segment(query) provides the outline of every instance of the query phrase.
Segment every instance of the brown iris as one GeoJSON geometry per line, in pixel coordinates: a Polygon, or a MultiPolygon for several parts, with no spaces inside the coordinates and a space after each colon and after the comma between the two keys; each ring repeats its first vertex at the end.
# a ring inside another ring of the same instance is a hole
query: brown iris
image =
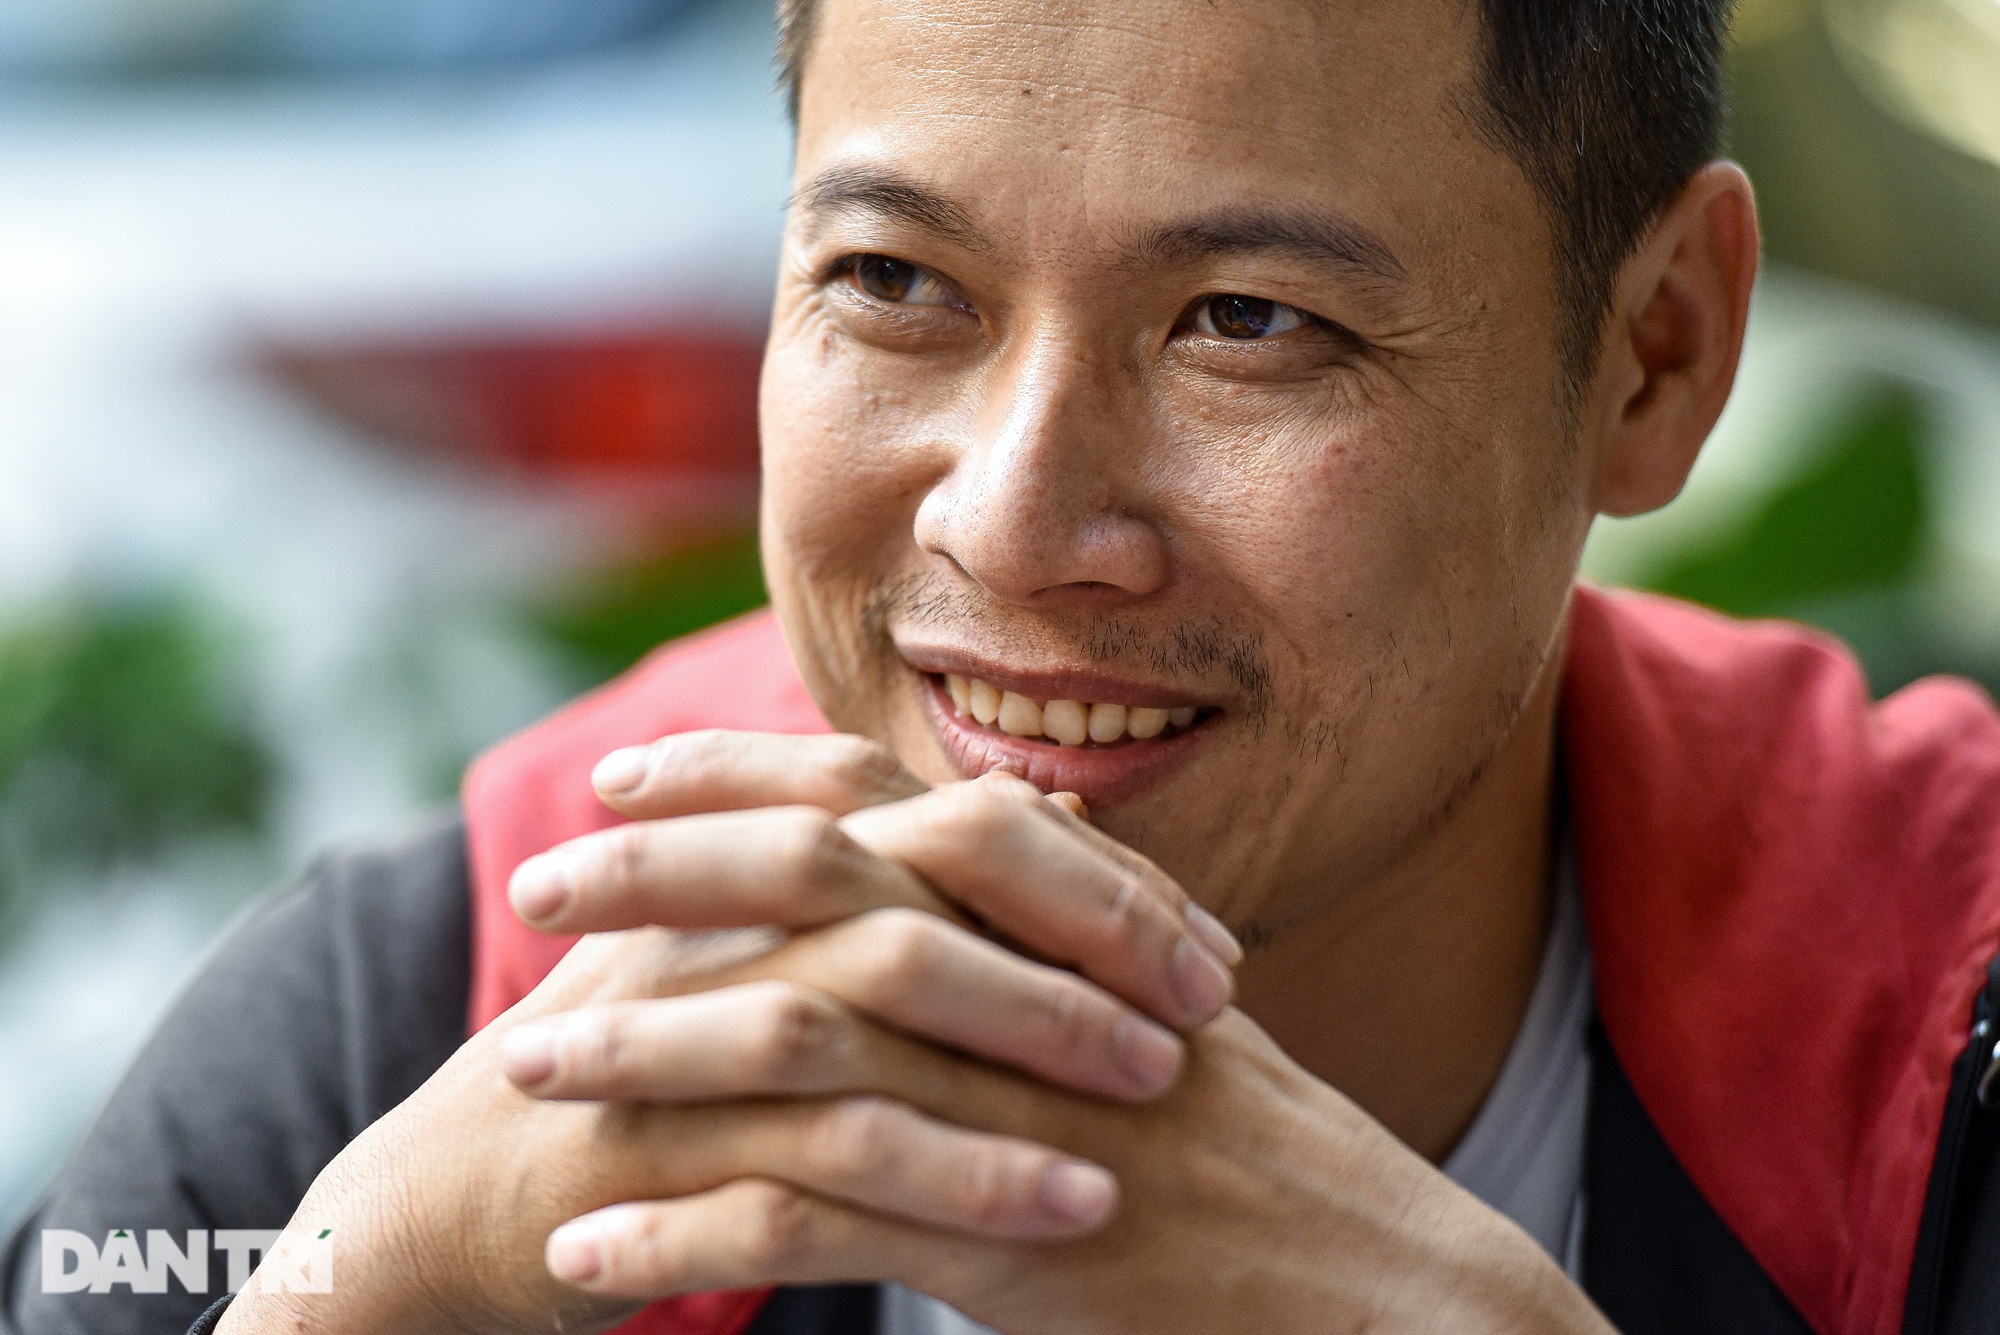
{"type": "Polygon", "coordinates": [[[1219,336],[1230,339],[1250,340],[1266,337],[1275,330],[1281,308],[1279,304],[1271,300],[1239,295],[1223,295],[1210,298],[1207,303],[1208,323],[1219,336]]]}
{"type": "Polygon", "coordinates": [[[857,285],[869,295],[888,302],[900,302],[905,301],[921,276],[921,270],[916,266],[886,256],[870,254],[861,256],[854,261],[854,278],[857,285]]]}

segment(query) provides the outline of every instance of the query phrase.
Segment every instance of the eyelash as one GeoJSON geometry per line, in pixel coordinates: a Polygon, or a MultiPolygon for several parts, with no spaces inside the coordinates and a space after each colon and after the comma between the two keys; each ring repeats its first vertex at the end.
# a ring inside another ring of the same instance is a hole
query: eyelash
{"type": "Polygon", "coordinates": [[[835,261],[823,272],[820,281],[826,283],[844,278],[865,297],[874,302],[906,311],[932,309],[954,309],[970,313],[971,308],[953,285],[933,269],[876,252],[861,252],[843,256],[835,261]],[[878,295],[869,291],[862,277],[862,266],[875,262],[884,267],[908,270],[908,284],[931,283],[954,300],[906,302],[878,295]]]}
{"type": "MultiPolygon", "coordinates": [[[[1285,311],[1299,317],[1301,325],[1268,338],[1235,338],[1207,332],[1201,335],[1208,342],[1240,346],[1256,346],[1304,329],[1314,329],[1360,352],[1367,345],[1347,327],[1290,304],[1240,293],[1210,293],[1196,299],[1176,322],[1175,333],[1194,332],[1194,326],[1217,302],[1232,301],[1270,307],[1270,313],[1285,311]]],[[[911,271],[911,282],[929,281],[956,297],[958,292],[947,280],[928,267],[876,252],[858,252],[840,256],[822,271],[819,281],[823,284],[844,278],[870,302],[906,313],[930,309],[956,309],[970,313],[971,308],[959,296],[957,302],[926,302],[906,303],[869,292],[861,280],[861,266],[871,261],[911,271]]]]}
{"type": "Polygon", "coordinates": [[[1211,293],[1198,298],[1186,309],[1175,327],[1175,334],[1195,339],[1218,355],[1230,357],[1260,355],[1245,350],[1297,345],[1301,338],[1317,338],[1323,348],[1328,344],[1338,349],[1338,356],[1344,360],[1361,357],[1372,349],[1368,341],[1344,325],[1300,307],[1268,298],[1255,298],[1239,293],[1211,293]],[[1292,313],[1301,321],[1295,328],[1262,338],[1233,338],[1217,333],[1203,332],[1195,326],[1215,303],[1231,300],[1261,304],[1292,313]]]}

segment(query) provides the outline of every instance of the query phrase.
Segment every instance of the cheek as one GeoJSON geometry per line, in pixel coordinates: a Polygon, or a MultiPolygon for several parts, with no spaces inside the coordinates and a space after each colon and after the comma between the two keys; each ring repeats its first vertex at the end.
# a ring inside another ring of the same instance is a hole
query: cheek
{"type": "Polygon", "coordinates": [[[764,468],[761,535],[767,584],[806,684],[834,726],[889,741],[894,703],[882,688],[894,675],[870,611],[883,592],[911,573],[918,552],[912,537],[916,507],[935,483],[938,451],[931,446],[906,391],[872,385],[836,342],[778,324],[766,357],[759,399],[764,468]]]}
{"type": "Polygon", "coordinates": [[[774,340],[765,364],[760,405],[764,474],[764,516],[767,559],[787,576],[842,583],[885,576],[909,541],[912,517],[927,481],[926,453],[906,428],[907,406],[896,393],[867,386],[823,341],[808,334],[774,340]]]}
{"type": "Polygon", "coordinates": [[[1495,673],[1509,673],[1530,630],[1520,621],[1558,604],[1574,542],[1546,526],[1556,461],[1548,445],[1522,440],[1528,430],[1497,420],[1493,412],[1438,411],[1412,399],[1365,400],[1357,393],[1344,402],[1301,403],[1276,412],[1266,406],[1256,427],[1233,412],[1214,411],[1182,426],[1205,436],[1182,480],[1188,542],[1204,549],[1199,562],[1228,571],[1228,582],[1264,632],[1275,663],[1290,662],[1301,694],[1290,705],[1303,713],[1345,713],[1364,697],[1378,711],[1392,695],[1439,705],[1439,694],[1483,693],[1495,673]],[[1477,420],[1485,434],[1474,436],[1457,424],[1477,420]]]}
{"type": "MultiPolygon", "coordinates": [[[[1196,564],[1224,568],[1263,620],[1309,642],[1355,607],[1380,607],[1389,591],[1419,582],[1422,560],[1439,546],[1439,534],[1428,532],[1436,507],[1415,503],[1413,474],[1424,471],[1411,445],[1375,405],[1333,400],[1331,396],[1287,404],[1264,402],[1219,405],[1182,424],[1185,463],[1180,481],[1187,540],[1204,550],[1196,564]]],[[[1425,478],[1425,489],[1436,488],[1439,478],[1425,478]]]]}

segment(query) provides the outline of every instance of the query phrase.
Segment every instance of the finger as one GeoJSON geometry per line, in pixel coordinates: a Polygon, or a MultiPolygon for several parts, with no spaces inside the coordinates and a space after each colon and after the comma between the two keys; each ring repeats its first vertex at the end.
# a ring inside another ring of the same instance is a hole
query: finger
{"type": "Polygon", "coordinates": [[[772,1104],[747,1123],[739,1105],[702,1109],[675,1124],[674,1149],[722,1180],[754,1176],[785,1181],[819,1195],[906,1220],[993,1238],[1042,1239],[1080,1235],[1106,1223],[1116,1205],[1117,1182],[1105,1168],[1034,1141],[960,1126],[926,1114],[902,1102],[877,1096],[850,1096],[827,1100],[772,1104]]]}
{"type": "Polygon", "coordinates": [[[910,868],[943,895],[1039,957],[1071,967],[1167,1024],[1189,1029],[1207,1023],[1225,1008],[1234,990],[1230,964],[1242,957],[1226,931],[1153,864],[1129,850],[1114,855],[1101,833],[1046,803],[1032,786],[1006,775],[948,786],[902,803],[861,811],[842,819],[841,826],[857,843],[910,868]]]}
{"type": "Polygon", "coordinates": [[[1069,970],[1038,963],[935,916],[901,910],[881,910],[797,940],[732,972],[742,978],[785,978],[821,992],[894,1029],[992,1063],[1013,1067],[1064,1087],[1121,1100],[1147,1100],[1164,1092],[1180,1073],[1185,1046],[1176,1034],[1069,970]]]}
{"type": "Polygon", "coordinates": [[[868,852],[845,833],[830,813],[816,807],[792,806],[639,822],[583,836],[520,864],[508,889],[516,914],[538,930],[566,933],[602,932],[651,925],[685,928],[772,926],[791,929],[808,928],[880,907],[912,907],[958,919],[959,915],[908,869],[868,852]]]}
{"type": "Polygon", "coordinates": [[[605,1298],[655,1299],[715,1289],[751,1289],[774,1285],[894,1280],[916,1258],[966,1246],[963,1239],[892,1220],[879,1219],[774,1182],[750,1179],[677,1200],[613,1205],[566,1223],[551,1234],[545,1252],[546,1265],[554,1278],[605,1298]]]}
{"type": "Polygon", "coordinates": [[[1142,854],[1113,838],[1090,823],[1088,807],[1073,793],[1050,794],[1049,803],[1056,808],[1059,821],[1102,854],[1130,870],[1150,885],[1162,885],[1174,891],[1190,931],[1218,959],[1232,969],[1241,963],[1246,953],[1233,932],[1216,916],[1181,890],[1142,854]],[[1074,804],[1059,799],[1074,798],[1074,804]]]}
{"type": "Polygon", "coordinates": [[[899,1095],[951,1058],[865,1021],[826,994],[785,980],[731,985],[678,997],[594,1005],[518,1026],[502,1042],[502,1069],[517,1088],[544,1099],[686,1103],[770,1096],[873,1092],[899,1095]]]}
{"type": "Polygon", "coordinates": [[[584,1215],[557,1228],[546,1241],[545,1264],[554,1278],[601,1297],[648,1300],[716,1289],[754,1289],[776,1284],[836,1281],[879,1282],[891,1278],[885,1253],[862,1243],[864,1235],[912,1232],[907,1226],[867,1224],[854,1212],[770,1181],[747,1180],[674,1201],[622,1203],[584,1215]]]}
{"type": "Polygon", "coordinates": [[[825,1175],[836,1190],[821,1192],[784,1177],[756,1175],[674,1200],[613,1205],[565,1224],[552,1234],[545,1254],[552,1275],[602,1296],[651,1297],[702,1290],[845,1279],[883,1279],[945,1259],[946,1248],[964,1249],[967,1236],[1006,1241],[1039,1241],[1079,1236],[1101,1227],[1116,1209],[1117,1183],[1102,1168],[1042,1151],[1012,1165],[988,1159],[969,1143],[982,1138],[931,1123],[939,1143],[922,1145],[912,1127],[928,1120],[911,1113],[912,1126],[890,1123],[897,1115],[890,1104],[870,1109],[857,1103],[828,1124],[829,1157],[858,1153],[841,1145],[854,1138],[866,1171],[837,1169],[825,1175]],[[875,1163],[864,1145],[876,1125],[896,1131],[898,1152],[875,1163]],[[889,1201],[886,1212],[858,1196],[889,1201]]]}
{"type": "Polygon", "coordinates": [[[855,735],[800,736],[716,730],[669,735],[648,745],[623,749],[604,757],[591,776],[599,797],[619,813],[637,819],[658,819],[697,813],[804,804],[840,814],[917,795],[928,789],[883,746],[855,735]]]}
{"type": "Polygon", "coordinates": [[[964,1063],[930,1045],[936,1043],[1082,1092],[1119,1100],[1146,1100],[1165,1092],[1179,1073],[1185,1051],[1177,1035],[1126,1008],[1075,975],[1026,961],[934,918],[908,911],[884,911],[834,929],[782,957],[760,961],[741,972],[768,977],[682,997],[591,1006],[513,1029],[502,1046],[506,1073],[523,1090],[544,1098],[684,1102],[746,1097],[870,1091],[901,1096],[928,1107],[955,1106],[964,1063]]]}
{"type": "MultiPolygon", "coordinates": [[[[1180,909],[1189,930],[1209,952],[1231,969],[1241,964],[1246,951],[1225,923],[1196,901],[1145,856],[1091,824],[1089,809],[1078,794],[1060,792],[1046,796],[1045,805],[1052,808],[1056,821],[1102,855],[1131,872],[1146,887],[1180,909]]],[[[1007,773],[985,775],[985,780],[998,780],[1018,794],[1023,782],[1007,773]]]]}
{"type": "MultiPolygon", "coordinates": [[[[1088,807],[1077,794],[1062,792],[1047,795],[1047,804],[1055,809],[1058,821],[1089,845],[1179,904],[1191,932],[1224,964],[1233,968],[1242,962],[1245,952],[1237,938],[1222,921],[1179,888],[1146,857],[1091,824],[1088,807]]],[[[1013,782],[1013,775],[999,776],[1013,782]]]]}

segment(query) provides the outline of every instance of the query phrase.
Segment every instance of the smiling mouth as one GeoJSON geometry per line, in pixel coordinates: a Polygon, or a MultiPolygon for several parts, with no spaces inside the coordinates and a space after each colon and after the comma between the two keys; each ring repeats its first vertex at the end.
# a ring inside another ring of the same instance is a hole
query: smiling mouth
{"type": "Polygon", "coordinates": [[[983,680],[951,674],[932,674],[932,680],[942,685],[958,717],[1016,739],[1049,741],[1066,748],[1105,749],[1177,735],[1201,726],[1221,711],[1203,707],[1156,708],[1063,699],[1039,701],[995,686],[983,680]]]}

